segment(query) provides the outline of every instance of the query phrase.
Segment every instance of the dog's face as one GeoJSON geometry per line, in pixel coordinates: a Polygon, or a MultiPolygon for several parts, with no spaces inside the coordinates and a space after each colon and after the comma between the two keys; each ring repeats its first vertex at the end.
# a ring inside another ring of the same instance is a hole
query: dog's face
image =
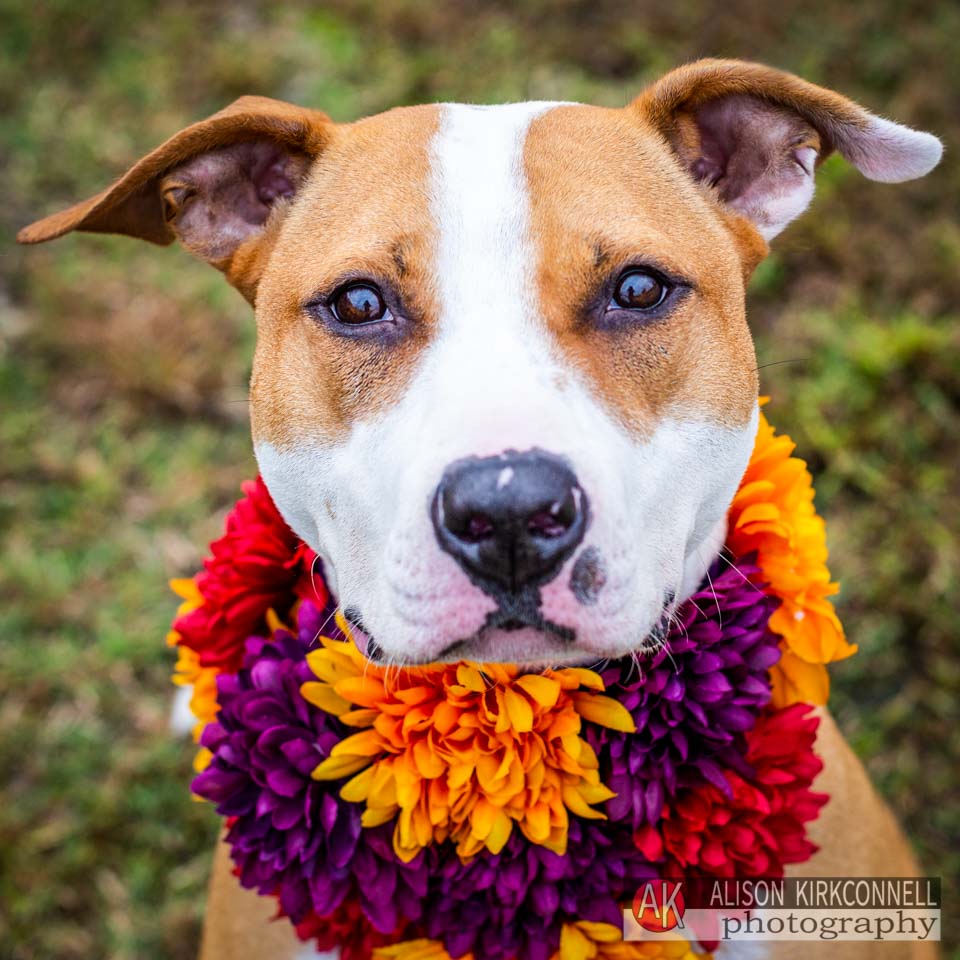
{"type": "Polygon", "coordinates": [[[624,110],[542,102],[490,107],[448,105],[405,108],[345,126],[287,105],[230,111],[193,127],[147,158],[111,191],[26,239],[43,239],[69,228],[120,229],[163,242],[174,235],[221,268],[256,304],[258,339],[251,394],[254,443],[263,476],[284,518],[322,556],[327,573],[369,656],[402,663],[460,658],[549,663],[617,657],[655,643],[674,606],[695,588],[723,542],[726,512],[749,457],[758,417],[756,364],[744,313],[744,284],[767,243],[811,199],[816,158],[834,147],[876,179],[906,179],[933,166],[940,147],[935,139],[879,120],[837,95],[756,65],[709,61],[674,72],[624,110]]]}
{"type": "Polygon", "coordinates": [[[625,111],[542,103],[495,107],[439,106],[397,110],[340,130],[313,169],[285,223],[257,296],[258,344],[251,391],[257,459],[269,488],[290,525],[323,556],[341,602],[391,660],[420,661],[450,657],[531,661],[617,656],[641,647],[677,598],[697,585],[723,537],[723,518],[749,455],[756,424],[757,378],[745,316],[742,256],[717,204],[702,195],[660,138],[625,111]]]}

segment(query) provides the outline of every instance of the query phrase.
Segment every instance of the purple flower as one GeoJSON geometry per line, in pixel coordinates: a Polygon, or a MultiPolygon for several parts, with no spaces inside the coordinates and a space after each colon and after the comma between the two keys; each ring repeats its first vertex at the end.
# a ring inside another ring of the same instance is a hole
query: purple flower
{"type": "Polygon", "coordinates": [[[768,619],[778,603],[748,579],[760,571],[747,562],[735,567],[714,565],[707,585],[681,606],[660,650],[647,659],[618,661],[602,673],[608,693],[632,713],[638,731],[627,735],[589,724],[586,736],[600,757],[602,780],[618,795],[606,804],[606,812],[613,821],[627,819],[634,828],[659,820],[666,799],[680,787],[697,786],[707,780],[728,794],[730,788],[722,770],[731,768],[747,777],[751,773],[743,758],[746,748],[744,737],[771,698],[768,670],[779,658],[778,638],[768,630],[768,619]]]}
{"type": "Polygon", "coordinates": [[[194,793],[215,803],[218,813],[231,819],[227,839],[243,885],[265,894],[278,894],[284,911],[297,923],[312,911],[329,915],[349,896],[360,900],[373,925],[382,932],[393,932],[400,915],[417,920],[426,884],[416,861],[406,866],[393,855],[390,826],[364,831],[360,823],[361,808],[338,798],[341,782],[323,783],[312,780],[311,772],[337,742],[352,732],[332,716],[311,706],[299,693],[301,684],[313,677],[304,655],[316,645],[325,614],[305,600],[299,613],[298,636],[277,630],[272,641],[255,637],[248,640],[243,668],[235,675],[218,676],[218,697],[221,707],[217,720],[206,727],[200,742],[214,753],[211,763],[193,782],[194,793]]]}
{"type": "Polygon", "coordinates": [[[656,876],[658,871],[634,846],[630,830],[600,821],[571,819],[566,856],[561,856],[526,840],[517,830],[499,856],[485,851],[463,864],[452,849],[428,849],[429,894],[424,905],[423,929],[427,937],[442,940],[451,956],[458,957],[467,952],[487,960],[507,960],[518,956],[527,960],[547,960],[558,950],[561,927],[565,921],[584,920],[621,924],[620,899],[631,899],[642,881],[656,876]]]}

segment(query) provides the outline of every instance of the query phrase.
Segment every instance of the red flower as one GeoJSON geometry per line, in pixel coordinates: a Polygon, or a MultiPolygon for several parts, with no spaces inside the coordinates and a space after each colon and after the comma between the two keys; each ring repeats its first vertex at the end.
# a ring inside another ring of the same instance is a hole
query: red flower
{"type": "Polygon", "coordinates": [[[212,555],[204,563],[204,571],[197,575],[196,582],[204,601],[202,605],[176,619],[172,627],[179,635],[179,643],[197,652],[202,666],[235,672],[240,668],[245,641],[251,635],[268,633],[264,618],[271,608],[284,617],[298,596],[308,597],[322,607],[327,602],[327,592],[321,577],[311,577],[315,555],[288,527],[277,510],[260,477],[242,485],[244,494],[227,517],[225,534],[211,544],[212,555]]]}
{"type": "Polygon", "coordinates": [[[313,912],[303,921],[295,926],[297,936],[304,941],[314,940],[313,946],[320,952],[338,950],[341,960],[370,960],[375,949],[395,942],[403,938],[404,928],[400,928],[390,934],[383,934],[374,929],[356,900],[347,899],[333,915],[324,918],[313,912]]]}
{"type": "MultiPolygon", "coordinates": [[[[746,759],[756,772],[750,783],[731,770],[724,771],[731,791],[729,796],[712,784],[681,791],[664,810],[661,831],[663,848],[671,862],[667,875],[691,874],[721,877],[782,877],[785,864],[806,861],[818,848],[806,838],[804,824],[816,818],[828,796],[811,791],[810,786],[823,765],[813,752],[818,719],[807,715],[811,708],[803,703],[763,714],[747,736],[748,749],[746,759]]],[[[647,832],[634,838],[642,850],[659,851],[658,839],[647,832]]]]}

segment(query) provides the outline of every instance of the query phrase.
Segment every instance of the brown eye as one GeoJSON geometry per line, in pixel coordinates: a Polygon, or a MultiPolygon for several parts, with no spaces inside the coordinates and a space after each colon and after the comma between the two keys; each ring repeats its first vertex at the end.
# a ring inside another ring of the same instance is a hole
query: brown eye
{"type": "Polygon", "coordinates": [[[376,287],[368,284],[353,284],[336,292],[330,302],[330,307],[335,316],[341,323],[354,325],[372,323],[383,319],[387,314],[387,308],[381,293],[376,287]]]}
{"type": "Polygon", "coordinates": [[[662,304],[670,290],[668,284],[656,275],[644,270],[632,270],[623,274],[617,282],[613,298],[613,304],[620,308],[638,310],[649,310],[662,304]]]}

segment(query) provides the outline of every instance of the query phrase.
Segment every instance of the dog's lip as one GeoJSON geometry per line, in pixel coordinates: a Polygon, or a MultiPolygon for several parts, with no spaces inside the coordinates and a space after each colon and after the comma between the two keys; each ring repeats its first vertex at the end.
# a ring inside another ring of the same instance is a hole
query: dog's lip
{"type": "Polygon", "coordinates": [[[435,662],[455,662],[465,659],[476,663],[519,664],[538,668],[597,658],[592,653],[578,650],[550,631],[529,625],[512,625],[507,629],[496,627],[484,627],[473,636],[459,640],[448,646],[436,656],[435,662]]]}
{"type": "MultiPolygon", "coordinates": [[[[485,663],[518,665],[522,669],[543,669],[551,667],[590,665],[620,658],[629,654],[632,650],[609,650],[591,649],[560,635],[560,628],[548,623],[546,627],[507,618],[499,625],[482,627],[474,634],[452,642],[430,658],[402,663],[408,666],[423,666],[433,663],[452,663],[467,660],[481,665],[485,663]]],[[[658,648],[669,630],[670,620],[677,606],[674,591],[668,590],[665,595],[660,618],[651,626],[641,646],[632,648],[634,653],[651,654],[658,648]]],[[[350,628],[350,638],[360,652],[373,664],[384,661],[384,649],[365,629],[359,612],[351,609],[345,612],[350,628]]]]}
{"type": "MultiPolygon", "coordinates": [[[[529,626],[523,626],[518,629],[485,628],[472,637],[457,641],[449,645],[437,655],[421,661],[410,661],[401,665],[417,667],[435,663],[454,663],[466,660],[481,665],[488,663],[519,665],[522,670],[540,670],[550,667],[581,665],[598,661],[601,657],[593,652],[574,649],[556,638],[551,633],[529,626]]],[[[358,626],[350,624],[350,638],[361,654],[372,663],[380,663],[383,659],[383,650],[375,639],[358,626]]]]}
{"type": "Polygon", "coordinates": [[[363,628],[359,621],[348,618],[349,628],[349,638],[354,644],[361,654],[369,659],[373,659],[370,655],[372,645],[378,650],[380,649],[373,639],[363,628]]]}
{"type": "MultiPolygon", "coordinates": [[[[499,628],[486,628],[475,636],[458,641],[436,655],[420,660],[398,660],[397,665],[404,667],[423,667],[433,664],[446,664],[467,661],[481,666],[491,664],[516,666],[522,673],[577,666],[590,667],[626,656],[630,651],[618,650],[603,651],[574,646],[560,641],[550,633],[527,625],[519,630],[503,630],[499,628]]],[[[373,638],[353,627],[351,633],[353,641],[362,654],[372,663],[383,663],[383,651],[373,638]],[[371,656],[372,648],[377,651],[371,656]]],[[[656,649],[655,645],[635,652],[650,653],[656,649]]]]}

